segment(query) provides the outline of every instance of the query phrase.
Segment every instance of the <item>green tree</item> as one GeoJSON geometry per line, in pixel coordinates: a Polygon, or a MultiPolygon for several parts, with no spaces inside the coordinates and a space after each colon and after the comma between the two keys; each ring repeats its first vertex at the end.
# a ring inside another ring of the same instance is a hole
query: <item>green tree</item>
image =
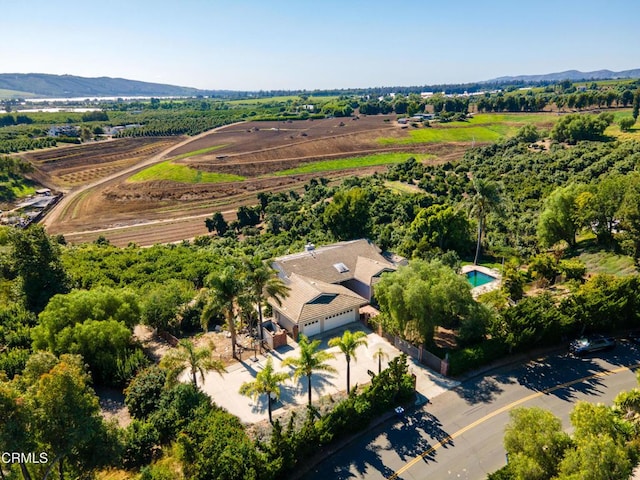
{"type": "Polygon", "coordinates": [[[150,285],[146,290],[142,296],[141,309],[141,319],[143,323],[161,331],[169,331],[175,334],[178,329],[179,314],[187,302],[193,298],[194,294],[192,284],[186,281],[172,280],[159,284],[150,285]]]}
{"type": "Polygon", "coordinates": [[[48,472],[57,465],[59,478],[64,479],[65,463],[77,474],[86,473],[109,462],[109,453],[113,447],[110,443],[114,442],[113,435],[106,426],[101,416],[97,397],[88,385],[89,377],[83,369],[81,358],[63,355],[58,363],[46,374],[41,376],[31,388],[29,394],[31,405],[35,419],[36,436],[43,449],[51,454],[47,467],[48,472]]]}
{"type": "Polygon", "coordinates": [[[218,273],[209,275],[205,280],[207,286],[206,297],[206,303],[202,313],[201,320],[203,328],[207,330],[211,318],[216,314],[221,314],[225,317],[226,324],[231,336],[232,357],[237,358],[236,345],[236,320],[240,309],[240,305],[243,301],[243,295],[246,296],[246,288],[242,280],[236,267],[228,266],[218,273]]]}
{"type": "Polygon", "coordinates": [[[537,232],[540,243],[545,247],[549,247],[562,240],[566,241],[570,248],[576,247],[576,235],[581,225],[580,213],[578,207],[577,199],[580,193],[584,191],[584,187],[575,185],[570,185],[566,187],[560,187],[554,190],[545,200],[544,207],[539,219],[537,232]]]}
{"type": "Polygon", "coordinates": [[[325,208],[322,219],[324,224],[337,240],[347,240],[367,237],[370,229],[369,224],[369,206],[370,202],[367,193],[357,186],[346,191],[340,190],[334,196],[331,202],[325,208]]]}
{"type": "Polygon", "coordinates": [[[384,351],[382,347],[380,347],[374,352],[373,356],[375,360],[376,358],[378,362],[378,374],[380,374],[382,370],[382,360],[385,359],[389,360],[389,355],[384,351]]]}
{"type": "Polygon", "coordinates": [[[551,131],[550,136],[553,140],[560,142],[566,142],[572,144],[582,140],[597,140],[601,138],[605,130],[613,121],[613,115],[608,113],[602,113],[598,116],[578,114],[565,115],[556,123],[551,131]]]}
{"type": "Polygon", "coordinates": [[[345,356],[347,364],[347,394],[350,394],[350,365],[351,359],[357,360],[356,351],[360,346],[368,346],[367,337],[366,333],[362,331],[351,332],[350,330],[346,330],[341,337],[335,337],[330,339],[328,343],[330,347],[338,347],[345,356]]]}
{"type": "Polygon", "coordinates": [[[282,366],[290,366],[294,368],[293,375],[297,381],[303,376],[307,376],[308,398],[308,403],[310,407],[312,403],[312,398],[311,379],[314,372],[320,371],[332,373],[337,373],[336,369],[327,363],[329,360],[334,358],[333,354],[322,350],[318,350],[320,344],[320,340],[309,341],[308,337],[301,333],[299,341],[299,353],[298,357],[289,357],[284,359],[282,366]]]}
{"type": "Polygon", "coordinates": [[[481,307],[471,296],[470,286],[466,279],[438,261],[427,262],[420,260],[414,260],[407,266],[401,267],[395,272],[383,274],[381,279],[375,286],[375,297],[379,304],[382,314],[382,321],[385,328],[412,342],[432,344],[435,326],[440,325],[450,328],[456,328],[467,319],[476,315],[481,307]]]}
{"type": "Polygon", "coordinates": [[[560,420],[553,416],[550,412],[535,407],[533,408],[515,408],[510,413],[510,421],[505,430],[504,445],[508,455],[511,471],[515,473],[514,478],[524,478],[534,480],[544,480],[552,478],[558,471],[558,466],[566,450],[572,444],[569,436],[563,432],[560,420]]]}
{"type": "Polygon", "coordinates": [[[205,218],[205,225],[208,231],[211,232],[215,230],[218,236],[222,236],[228,231],[229,227],[221,212],[215,212],[211,218],[205,218]]]}
{"type": "Polygon", "coordinates": [[[620,119],[618,123],[622,131],[629,131],[635,125],[636,121],[636,119],[632,117],[624,117],[620,119]]]}
{"type": "Polygon", "coordinates": [[[77,290],[65,295],[55,295],[39,316],[39,324],[31,330],[34,349],[46,349],[57,355],[67,353],[80,354],[90,367],[94,378],[101,383],[116,383],[116,367],[118,358],[124,359],[132,344],[132,326],[139,321],[140,312],[137,296],[128,291],[101,287],[89,291],[77,290]]]}
{"type": "Polygon", "coordinates": [[[435,204],[419,211],[415,218],[412,222],[407,232],[413,242],[417,243],[423,241],[427,243],[432,248],[436,247],[442,251],[453,250],[461,253],[466,251],[470,243],[470,226],[468,218],[462,210],[458,210],[449,205],[435,204]]]}
{"type": "MultiPolygon", "coordinates": [[[[24,400],[24,395],[16,389],[14,384],[4,381],[0,377],[0,452],[28,452],[35,451],[36,444],[32,429],[33,425],[33,413],[24,400]]],[[[24,479],[31,480],[31,475],[25,463],[20,461],[19,466],[24,479]]],[[[5,478],[2,472],[2,466],[0,466],[0,478],[5,478]]]]}
{"type": "Polygon", "coordinates": [[[158,408],[161,395],[163,393],[167,381],[166,372],[158,366],[154,365],[138,372],[124,391],[125,397],[125,403],[132,417],[139,419],[145,419],[158,408]]]}
{"type": "Polygon", "coordinates": [[[603,178],[600,178],[594,188],[595,192],[583,209],[587,211],[587,221],[592,227],[598,239],[598,242],[606,245],[613,243],[614,231],[618,222],[618,213],[623,201],[625,193],[627,189],[627,180],[626,176],[621,174],[612,173],[603,178]]]}
{"type": "Polygon", "coordinates": [[[604,479],[619,480],[625,480],[630,478],[633,468],[633,464],[625,448],[607,435],[600,436],[590,435],[576,440],[576,447],[567,451],[559,466],[559,474],[556,480],[600,480],[604,479]]]}
{"type": "Polygon", "coordinates": [[[625,250],[636,258],[640,258],[640,174],[634,173],[628,176],[627,188],[617,213],[620,220],[620,227],[623,232],[621,236],[622,238],[622,244],[625,250]]]}
{"type": "Polygon", "coordinates": [[[272,399],[279,400],[281,395],[280,384],[291,377],[287,372],[275,372],[273,366],[272,358],[269,357],[263,369],[257,373],[254,381],[250,382],[246,382],[241,385],[239,392],[240,394],[253,397],[254,401],[260,395],[266,394],[268,405],[268,415],[270,423],[273,423],[272,416],[272,399]]]}
{"type": "Polygon", "coordinates": [[[26,230],[16,229],[11,234],[10,239],[12,248],[11,257],[14,267],[20,279],[20,289],[24,295],[26,307],[37,313],[44,309],[50,298],[56,294],[67,292],[69,283],[68,278],[61,263],[59,246],[46,234],[43,227],[39,225],[35,225],[26,230]]]}
{"type": "Polygon", "coordinates": [[[227,371],[221,361],[213,359],[212,354],[214,349],[214,345],[197,347],[189,339],[181,339],[176,348],[163,357],[160,363],[161,368],[165,369],[167,373],[167,379],[170,384],[175,383],[180,375],[187,369],[193,384],[197,389],[198,385],[197,378],[199,374],[203,383],[205,379],[205,373],[209,371],[214,371],[221,373],[227,371]]]}
{"type": "Polygon", "coordinates": [[[281,300],[288,296],[290,289],[277,275],[277,272],[258,257],[253,257],[245,260],[245,266],[246,276],[245,280],[251,297],[257,306],[258,314],[258,333],[261,340],[263,339],[263,331],[262,327],[263,319],[263,303],[270,298],[274,299],[277,304],[281,305],[281,300]]]}
{"type": "Polygon", "coordinates": [[[182,431],[176,442],[176,454],[181,463],[185,478],[193,480],[215,480],[219,479],[238,480],[254,480],[264,478],[269,478],[266,471],[267,465],[265,457],[248,437],[244,427],[236,417],[221,409],[211,409],[207,413],[202,412],[182,431]]]}
{"type": "Polygon", "coordinates": [[[494,211],[498,211],[501,205],[502,199],[498,184],[481,178],[474,177],[473,181],[473,185],[475,192],[470,200],[471,208],[471,214],[475,217],[477,224],[477,242],[476,251],[473,264],[477,264],[480,258],[481,250],[482,238],[485,228],[486,219],[488,214],[494,211]]]}

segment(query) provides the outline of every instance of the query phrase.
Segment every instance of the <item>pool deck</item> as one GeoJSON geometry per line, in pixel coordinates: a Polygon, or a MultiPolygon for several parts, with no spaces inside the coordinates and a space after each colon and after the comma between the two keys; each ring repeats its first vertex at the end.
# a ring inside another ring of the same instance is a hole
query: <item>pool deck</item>
{"type": "Polygon", "coordinates": [[[498,270],[485,267],[478,265],[465,265],[461,267],[461,273],[465,274],[472,271],[477,271],[496,278],[495,280],[482,285],[471,289],[472,296],[475,298],[483,294],[500,288],[501,284],[502,276],[498,270]]]}

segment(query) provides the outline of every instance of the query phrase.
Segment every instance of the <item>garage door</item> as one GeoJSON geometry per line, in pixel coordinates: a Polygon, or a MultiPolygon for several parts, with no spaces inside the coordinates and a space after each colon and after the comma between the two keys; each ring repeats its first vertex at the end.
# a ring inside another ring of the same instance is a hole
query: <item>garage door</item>
{"type": "Polygon", "coordinates": [[[352,322],[356,321],[355,310],[351,309],[350,311],[342,312],[336,315],[325,318],[324,325],[324,331],[335,329],[352,322]]]}
{"type": "Polygon", "coordinates": [[[321,333],[321,325],[320,320],[317,320],[310,322],[302,326],[300,330],[300,333],[302,333],[308,337],[321,333]]]}

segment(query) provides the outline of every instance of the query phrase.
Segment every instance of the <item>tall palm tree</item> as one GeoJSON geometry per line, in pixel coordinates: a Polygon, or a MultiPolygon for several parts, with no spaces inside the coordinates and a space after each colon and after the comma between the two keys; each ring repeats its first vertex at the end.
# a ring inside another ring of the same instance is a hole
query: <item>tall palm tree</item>
{"type": "Polygon", "coordinates": [[[205,280],[207,288],[206,294],[207,300],[201,316],[201,321],[203,329],[207,330],[210,319],[216,314],[221,314],[225,317],[226,324],[231,336],[232,356],[236,359],[236,319],[243,294],[246,294],[245,287],[239,276],[236,268],[232,266],[228,266],[218,273],[209,275],[205,280]]]}
{"type": "Polygon", "coordinates": [[[268,401],[268,415],[270,423],[273,423],[272,416],[272,398],[280,399],[280,384],[291,376],[286,372],[274,372],[272,358],[269,357],[263,370],[257,373],[255,380],[251,382],[246,382],[241,385],[239,392],[240,394],[254,397],[254,399],[261,394],[266,394],[268,401]]]}
{"type": "Polygon", "coordinates": [[[321,350],[317,350],[320,344],[320,340],[315,340],[312,342],[303,334],[301,333],[299,343],[300,354],[297,358],[289,357],[282,362],[282,366],[290,366],[294,367],[293,377],[297,380],[302,376],[306,376],[308,381],[308,401],[310,407],[312,402],[311,383],[311,378],[314,371],[322,371],[336,373],[336,369],[326,363],[329,360],[334,358],[334,354],[321,350]]]}
{"type": "Polygon", "coordinates": [[[368,346],[367,337],[366,333],[362,331],[351,332],[350,330],[346,330],[341,337],[335,337],[329,340],[328,344],[332,347],[338,347],[345,356],[347,364],[347,394],[350,394],[350,363],[352,357],[356,361],[356,349],[361,346],[368,346]]]}
{"type": "Polygon", "coordinates": [[[169,352],[160,362],[160,366],[168,371],[168,381],[175,382],[180,374],[186,370],[189,371],[193,385],[197,388],[198,386],[197,377],[199,372],[200,377],[203,382],[205,373],[209,371],[215,371],[219,373],[226,371],[224,365],[219,361],[212,358],[212,353],[215,347],[212,343],[208,346],[196,347],[189,339],[183,339],[179,341],[177,348],[169,352]]]}
{"type": "Polygon", "coordinates": [[[258,327],[259,337],[262,341],[263,337],[262,325],[263,321],[262,305],[266,299],[273,298],[279,306],[283,299],[288,296],[290,289],[277,275],[277,272],[271,267],[262,261],[259,257],[255,256],[245,260],[246,276],[246,283],[253,301],[257,304],[258,312],[258,327]]]}
{"type": "Polygon", "coordinates": [[[476,218],[478,226],[477,243],[474,264],[478,263],[480,257],[482,237],[485,228],[486,216],[492,211],[498,210],[502,200],[498,184],[484,179],[474,177],[472,181],[475,193],[471,199],[471,212],[476,218]]]}
{"type": "Polygon", "coordinates": [[[382,373],[381,372],[382,360],[383,358],[388,360],[389,359],[389,355],[384,351],[382,347],[379,347],[373,355],[374,359],[378,359],[378,374],[382,373]]]}

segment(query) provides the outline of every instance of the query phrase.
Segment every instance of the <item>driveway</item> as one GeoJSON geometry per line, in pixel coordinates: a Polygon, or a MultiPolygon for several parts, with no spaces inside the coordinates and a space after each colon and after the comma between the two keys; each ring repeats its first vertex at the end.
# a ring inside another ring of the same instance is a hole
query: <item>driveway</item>
{"type": "MultiPolygon", "coordinates": [[[[334,394],[340,391],[346,391],[346,359],[337,347],[328,347],[329,339],[341,335],[346,330],[367,332],[368,347],[359,347],[356,353],[357,359],[351,359],[351,387],[371,382],[367,370],[378,373],[378,361],[373,355],[381,348],[387,355],[382,362],[382,369],[386,368],[389,361],[402,353],[384,339],[358,323],[354,323],[332,331],[321,337],[313,337],[321,340],[321,348],[335,354],[335,358],[327,362],[337,370],[337,374],[321,372],[312,374],[312,393],[314,403],[321,396],[334,394]]],[[[268,356],[245,353],[241,362],[230,367],[226,373],[220,374],[211,372],[207,374],[202,388],[213,400],[217,404],[237,416],[245,423],[254,423],[267,419],[267,398],[263,395],[255,400],[238,394],[241,384],[254,380],[258,372],[264,368],[268,356]]],[[[417,376],[417,389],[419,393],[430,399],[456,386],[460,383],[441,376],[410,360],[410,370],[417,376]]],[[[292,379],[281,385],[281,400],[273,405],[274,418],[281,415],[290,407],[308,403],[307,382],[305,376],[298,381],[292,379]]],[[[281,363],[285,358],[298,356],[299,351],[297,345],[288,338],[288,345],[270,353],[276,371],[292,371],[292,369],[281,367],[281,363]]]]}

